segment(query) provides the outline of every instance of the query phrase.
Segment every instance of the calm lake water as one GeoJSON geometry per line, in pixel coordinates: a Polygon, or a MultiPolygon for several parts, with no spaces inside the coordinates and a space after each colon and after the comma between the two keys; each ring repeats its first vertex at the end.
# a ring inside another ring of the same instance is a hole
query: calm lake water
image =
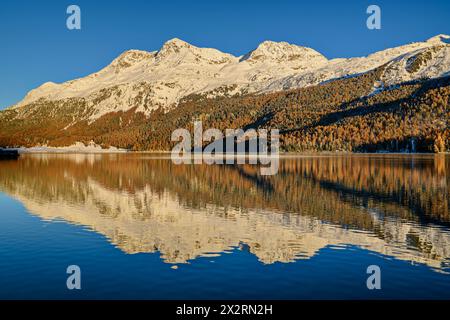
{"type": "Polygon", "coordinates": [[[170,160],[146,154],[66,155],[28,154],[15,161],[0,161],[0,298],[110,299],[115,298],[159,299],[280,299],[378,299],[382,298],[421,299],[450,299],[450,157],[442,155],[373,155],[292,157],[281,160],[279,172],[274,176],[261,176],[258,168],[251,165],[173,165],[170,160]],[[68,265],[80,265],[82,289],[69,291],[66,287],[68,265]],[[367,290],[367,268],[372,264],[381,268],[381,290],[367,290]]]}

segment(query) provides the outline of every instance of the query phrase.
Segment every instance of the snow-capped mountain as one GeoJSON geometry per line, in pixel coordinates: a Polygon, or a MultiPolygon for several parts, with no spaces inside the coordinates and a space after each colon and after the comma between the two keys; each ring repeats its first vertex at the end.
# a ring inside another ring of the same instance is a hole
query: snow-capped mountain
{"type": "Polygon", "coordinates": [[[59,84],[48,82],[29,92],[22,101],[11,107],[17,110],[37,101],[59,101],[69,99],[82,99],[90,110],[85,113],[87,118],[94,120],[110,112],[123,111],[133,108],[148,114],[153,110],[160,107],[168,109],[173,107],[184,97],[194,94],[204,94],[208,97],[256,92],[266,92],[283,90],[308,86],[335,79],[362,73],[384,65],[383,75],[380,80],[382,87],[414,79],[431,78],[448,75],[450,71],[450,36],[439,35],[424,42],[418,42],[374,53],[366,57],[329,59],[313,49],[282,42],[265,41],[254,50],[242,56],[238,57],[214,49],[197,47],[178,39],[173,39],[165,43],[159,51],[149,52],[138,50],[130,50],[123,53],[103,69],[88,76],[59,84]]]}

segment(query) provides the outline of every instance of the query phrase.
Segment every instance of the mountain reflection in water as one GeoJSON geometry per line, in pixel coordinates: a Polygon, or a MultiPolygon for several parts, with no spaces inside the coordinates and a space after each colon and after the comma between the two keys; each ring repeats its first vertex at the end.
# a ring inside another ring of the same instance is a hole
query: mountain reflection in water
{"type": "Polygon", "coordinates": [[[447,272],[450,255],[450,192],[449,188],[450,157],[443,155],[374,155],[285,157],[281,160],[278,174],[274,176],[261,176],[258,167],[250,165],[173,165],[169,159],[147,154],[76,154],[28,154],[15,161],[0,161],[0,191],[22,202],[29,212],[46,220],[62,219],[70,223],[84,226],[107,237],[112,244],[129,254],[159,252],[166,263],[179,264],[204,256],[216,256],[240,246],[255,255],[262,263],[287,262],[313,257],[321,248],[328,246],[353,245],[399,259],[426,264],[436,271],[447,272]]]}

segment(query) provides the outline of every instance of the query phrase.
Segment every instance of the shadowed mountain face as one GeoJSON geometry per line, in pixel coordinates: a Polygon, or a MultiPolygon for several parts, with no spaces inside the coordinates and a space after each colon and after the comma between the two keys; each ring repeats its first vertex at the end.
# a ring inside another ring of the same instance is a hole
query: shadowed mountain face
{"type": "Polygon", "coordinates": [[[201,165],[181,166],[173,165],[169,159],[141,154],[111,155],[42,155],[25,155],[17,161],[0,161],[0,191],[21,201],[30,213],[47,220],[62,219],[71,223],[85,226],[105,236],[114,245],[129,254],[138,253],[159,252],[166,263],[184,263],[202,256],[215,256],[239,247],[248,250],[264,263],[289,262],[314,256],[321,248],[331,245],[354,245],[399,259],[423,263],[443,272],[447,272],[450,255],[450,179],[450,157],[442,155],[430,156],[322,156],[281,159],[279,174],[272,176],[262,176],[256,166],[213,166],[201,165]]]}

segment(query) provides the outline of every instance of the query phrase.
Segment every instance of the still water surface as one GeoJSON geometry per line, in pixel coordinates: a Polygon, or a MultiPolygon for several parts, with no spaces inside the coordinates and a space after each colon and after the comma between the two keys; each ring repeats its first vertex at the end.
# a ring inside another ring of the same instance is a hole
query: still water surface
{"type": "Polygon", "coordinates": [[[0,298],[63,299],[109,298],[168,299],[280,299],[343,299],[416,298],[450,299],[450,155],[372,155],[291,157],[281,160],[279,172],[274,176],[261,176],[258,168],[250,165],[173,165],[170,160],[147,154],[66,155],[28,154],[15,161],[0,161],[0,298]],[[74,263],[82,269],[82,289],[70,291],[66,289],[66,267],[74,263]],[[366,286],[368,265],[378,265],[381,269],[381,290],[368,290],[366,286]]]}

